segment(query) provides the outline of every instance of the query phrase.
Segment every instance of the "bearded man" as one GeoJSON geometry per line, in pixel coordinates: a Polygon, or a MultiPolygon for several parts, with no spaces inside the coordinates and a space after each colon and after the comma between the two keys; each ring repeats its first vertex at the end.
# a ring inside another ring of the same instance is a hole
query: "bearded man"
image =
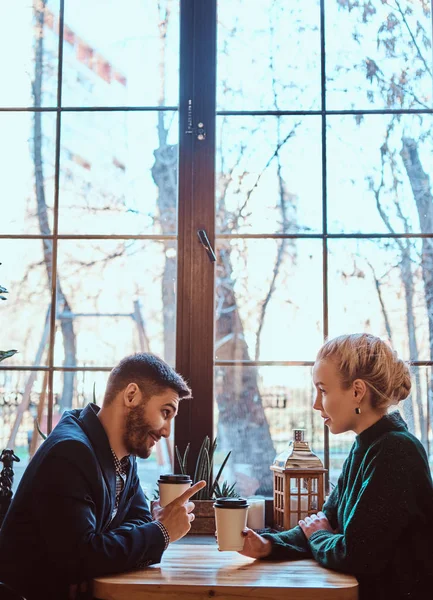
{"type": "Polygon", "coordinates": [[[181,398],[190,398],[191,392],[183,378],[161,359],[149,353],[139,353],[123,359],[110,373],[102,407],[90,404],[84,408],[65,412],[59,423],[41,446],[29,464],[21,480],[0,532],[0,580],[30,600],[47,599],[65,600],[84,588],[83,583],[100,576],[138,568],[159,562],[168,544],[181,538],[189,531],[195,505],[188,499],[206,483],[199,482],[165,508],[157,507],[153,518],[138,479],[136,457],[148,459],[154,446],[162,436],[168,438],[181,398]]]}

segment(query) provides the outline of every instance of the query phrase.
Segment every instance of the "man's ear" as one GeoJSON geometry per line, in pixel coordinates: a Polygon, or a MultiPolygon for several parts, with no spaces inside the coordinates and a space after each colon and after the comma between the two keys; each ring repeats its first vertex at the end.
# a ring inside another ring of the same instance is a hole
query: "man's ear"
{"type": "Polygon", "coordinates": [[[124,405],[129,408],[137,406],[141,403],[141,392],[139,387],[136,383],[132,382],[127,385],[123,392],[123,397],[124,405]]]}

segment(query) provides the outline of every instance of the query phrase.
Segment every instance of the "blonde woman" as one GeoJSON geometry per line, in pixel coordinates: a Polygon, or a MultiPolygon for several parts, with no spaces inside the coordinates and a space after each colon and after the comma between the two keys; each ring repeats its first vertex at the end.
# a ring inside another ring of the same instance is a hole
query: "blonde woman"
{"type": "Polygon", "coordinates": [[[420,442],[409,431],[398,411],[388,412],[392,405],[396,405],[410,394],[411,383],[409,368],[384,341],[370,334],[353,334],[338,337],[327,342],[319,350],[313,370],[313,377],[316,393],[313,409],[319,411],[332,435],[354,430],[357,435],[336,486],[321,511],[300,521],[298,526],[286,532],[259,536],[249,529],[245,531],[245,544],[243,554],[256,558],[281,558],[296,559],[312,557],[322,566],[355,575],[360,583],[360,600],[404,599],[423,600],[433,597],[433,485],[426,452],[420,442]]]}

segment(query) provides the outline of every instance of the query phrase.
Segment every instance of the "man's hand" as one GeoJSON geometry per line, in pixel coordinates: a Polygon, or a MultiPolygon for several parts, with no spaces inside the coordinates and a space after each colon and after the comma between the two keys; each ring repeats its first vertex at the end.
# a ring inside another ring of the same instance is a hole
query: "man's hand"
{"type": "Polygon", "coordinates": [[[162,510],[163,510],[160,504],[159,498],[158,500],[152,501],[152,505],[151,512],[153,520],[160,520],[159,517],[162,510]]]}
{"type": "Polygon", "coordinates": [[[242,531],[245,540],[243,550],[238,553],[253,558],[263,558],[267,556],[271,553],[272,543],[255,532],[251,529],[247,528],[242,531]]]}
{"type": "Polygon", "coordinates": [[[176,541],[187,534],[191,527],[191,523],[195,517],[193,513],[195,506],[193,502],[189,501],[190,497],[206,486],[206,481],[199,481],[170,503],[166,507],[155,506],[153,512],[153,517],[162,523],[166,529],[171,542],[176,541]]]}
{"type": "Polygon", "coordinates": [[[336,533],[332,528],[329,522],[324,513],[320,511],[316,514],[310,516],[306,516],[304,520],[300,520],[298,524],[304,533],[308,540],[312,534],[320,530],[324,530],[336,533]]]}

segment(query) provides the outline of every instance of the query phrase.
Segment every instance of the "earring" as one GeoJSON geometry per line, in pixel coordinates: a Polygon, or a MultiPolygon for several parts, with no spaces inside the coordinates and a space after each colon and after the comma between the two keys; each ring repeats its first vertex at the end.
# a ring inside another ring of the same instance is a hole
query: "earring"
{"type": "Polygon", "coordinates": [[[358,415],[361,414],[361,410],[360,407],[356,407],[355,409],[355,413],[358,415]]]}

